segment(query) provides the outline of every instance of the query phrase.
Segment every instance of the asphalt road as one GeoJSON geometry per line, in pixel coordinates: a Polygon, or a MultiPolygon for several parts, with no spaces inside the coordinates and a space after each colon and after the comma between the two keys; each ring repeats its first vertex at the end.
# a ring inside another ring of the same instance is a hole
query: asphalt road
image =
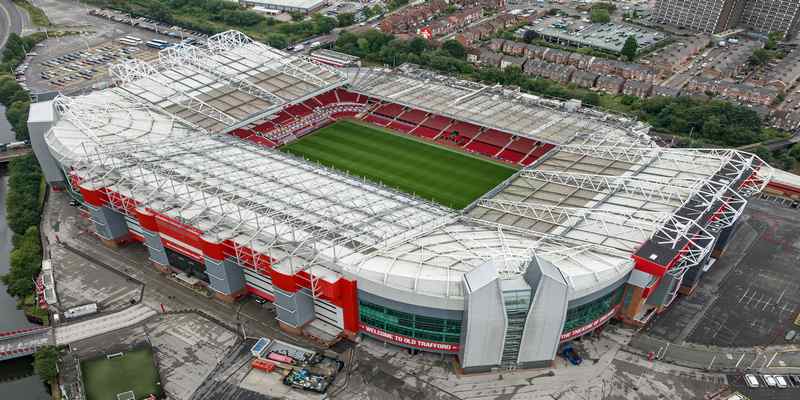
{"type": "Polygon", "coordinates": [[[0,48],[4,47],[8,37],[12,33],[20,34],[22,30],[23,18],[20,12],[13,4],[11,0],[0,0],[0,48]]]}

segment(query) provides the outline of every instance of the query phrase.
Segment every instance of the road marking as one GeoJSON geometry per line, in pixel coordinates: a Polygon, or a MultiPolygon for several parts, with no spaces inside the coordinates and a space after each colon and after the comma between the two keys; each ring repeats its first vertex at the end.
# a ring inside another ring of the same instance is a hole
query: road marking
{"type": "Polygon", "coordinates": [[[776,352],[775,352],[772,357],[769,361],[765,366],[765,368],[769,368],[772,363],[776,357],[778,353],[776,352]]]}
{"type": "Polygon", "coordinates": [[[742,353],[741,357],[740,357],[735,366],[735,368],[738,368],[743,359],[745,355],[745,353],[742,353]]]}
{"type": "MultiPolygon", "coordinates": [[[[8,31],[8,35],[10,35],[12,29],[11,26],[11,19],[9,11],[8,11],[4,5],[0,5],[0,10],[2,10],[6,20],[8,21],[7,26],[6,24],[8,31]]],[[[2,43],[0,43],[0,47],[2,47],[6,44],[7,37],[3,37],[5,38],[2,38],[2,43]]]]}
{"type": "Polygon", "coordinates": [[[749,293],[750,289],[750,287],[748,287],[746,291],[740,298],[738,302],[736,302],[740,304],[745,297],[749,293]]]}

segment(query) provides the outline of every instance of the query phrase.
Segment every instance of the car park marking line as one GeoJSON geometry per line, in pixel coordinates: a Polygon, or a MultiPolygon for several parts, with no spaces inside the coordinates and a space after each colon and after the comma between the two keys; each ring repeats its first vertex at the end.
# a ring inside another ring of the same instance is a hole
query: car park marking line
{"type": "Polygon", "coordinates": [[[738,368],[740,364],[744,358],[744,357],[746,353],[742,353],[741,357],[740,357],[735,366],[735,368],[738,368]]]}
{"type": "Polygon", "coordinates": [[[743,295],[742,295],[737,303],[740,304],[741,304],[742,301],[749,292],[751,288],[752,287],[748,287],[746,291],[745,291],[743,295]]]}
{"type": "Polygon", "coordinates": [[[765,366],[765,368],[769,368],[772,363],[778,354],[779,353],[775,352],[772,357],[769,361],[765,366]]]}

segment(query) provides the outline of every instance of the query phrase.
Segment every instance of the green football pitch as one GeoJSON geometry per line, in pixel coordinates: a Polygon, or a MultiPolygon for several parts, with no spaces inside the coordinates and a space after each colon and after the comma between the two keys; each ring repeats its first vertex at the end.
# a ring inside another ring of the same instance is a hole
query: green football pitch
{"type": "Polygon", "coordinates": [[[389,132],[383,129],[351,121],[337,121],[291,144],[284,146],[282,150],[320,163],[324,165],[378,182],[455,209],[461,209],[513,174],[517,170],[508,166],[389,132]]]}
{"type": "Polygon", "coordinates": [[[116,400],[118,393],[133,391],[137,400],[144,399],[152,393],[158,397],[161,393],[158,373],[154,364],[152,350],[148,348],[142,348],[125,353],[121,356],[114,357],[110,359],[103,357],[82,362],[81,367],[87,400],[116,400]]]}

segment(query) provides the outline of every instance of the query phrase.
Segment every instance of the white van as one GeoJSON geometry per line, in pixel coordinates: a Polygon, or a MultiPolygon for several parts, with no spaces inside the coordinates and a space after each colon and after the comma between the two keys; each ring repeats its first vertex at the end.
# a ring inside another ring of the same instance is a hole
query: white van
{"type": "Polygon", "coordinates": [[[756,377],[757,376],[750,374],[748,374],[744,376],[745,382],[749,388],[756,388],[760,387],[760,383],[756,377]]]}

